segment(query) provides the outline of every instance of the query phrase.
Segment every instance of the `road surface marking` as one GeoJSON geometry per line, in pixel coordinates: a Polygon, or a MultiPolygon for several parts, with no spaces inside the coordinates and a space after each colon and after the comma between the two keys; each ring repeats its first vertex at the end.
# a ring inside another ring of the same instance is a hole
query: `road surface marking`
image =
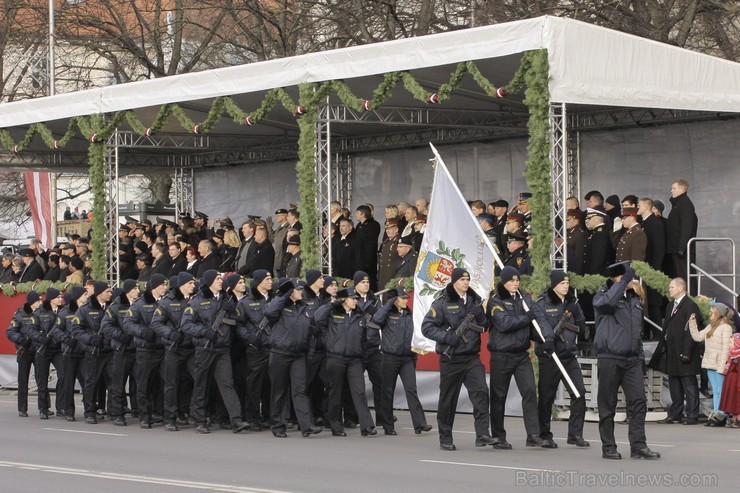
{"type": "Polygon", "coordinates": [[[556,470],[544,469],[527,468],[512,466],[502,466],[486,464],[471,463],[455,462],[446,461],[430,460],[421,460],[419,462],[428,463],[456,465],[479,467],[492,468],[513,470],[526,471],[549,472],[560,472],[556,470]]]}
{"type": "Polygon", "coordinates": [[[71,433],[92,434],[99,435],[116,436],[120,436],[125,437],[130,435],[117,433],[99,432],[80,430],[65,429],[55,428],[41,428],[44,430],[48,431],[67,432],[71,433]]]}

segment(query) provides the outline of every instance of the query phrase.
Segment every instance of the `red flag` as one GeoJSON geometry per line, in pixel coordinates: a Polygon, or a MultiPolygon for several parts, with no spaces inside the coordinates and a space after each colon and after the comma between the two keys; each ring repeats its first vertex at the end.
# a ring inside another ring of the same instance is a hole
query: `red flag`
{"type": "Polygon", "coordinates": [[[50,192],[50,174],[45,172],[25,172],[24,176],[34,227],[35,237],[40,239],[47,248],[51,248],[56,235],[51,231],[52,227],[50,192]]]}

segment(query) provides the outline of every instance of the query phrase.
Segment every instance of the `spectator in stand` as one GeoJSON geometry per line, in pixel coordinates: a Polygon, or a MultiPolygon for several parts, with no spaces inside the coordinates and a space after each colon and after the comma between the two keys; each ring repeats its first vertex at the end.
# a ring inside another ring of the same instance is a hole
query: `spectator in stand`
{"type": "Polygon", "coordinates": [[[60,268],[59,263],[60,257],[57,255],[53,254],[49,255],[48,262],[48,268],[46,273],[43,279],[49,281],[56,282],[60,280],[60,268]]]}
{"type": "Polygon", "coordinates": [[[361,263],[362,255],[361,250],[362,246],[358,240],[351,220],[343,217],[339,223],[339,236],[333,239],[332,250],[333,274],[338,277],[350,279],[361,263]]]}
{"type": "Polygon", "coordinates": [[[64,215],[63,216],[63,220],[67,221],[68,220],[72,220],[72,215],[71,210],[69,206],[68,205],[65,209],[64,215]]]}
{"type": "Polygon", "coordinates": [[[621,262],[629,260],[635,260],[644,261],[646,257],[647,241],[647,237],[642,227],[638,222],[638,209],[634,207],[623,207],[620,218],[623,228],[616,245],[616,262],[621,262]]]}
{"type": "MultiPolygon", "coordinates": [[[[650,267],[658,271],[662,271],[665,253],[665,229],[663,221],[653,213],[654,203],[650,198],[641,198],[638,203],[638,213],[642,219],[642,226],[647,238],[646,256],[645,260],[650,267]]],[[[658,326],[662,325],[662,307],[665,301],[664,297],[656,290],[646,286],[648,305],[648,318],[658,326]]],[[[644,338],[648,340],[658,339],[659,335],[658,329],[646,322],[644,338]]]]}
{"type": "Polygon", "coordinates": [[[576,209],[568,209],[566,218],[568,267],[568,271],[580,275],[584,274],[584,262],[586,243],[587,232],[582,223],[582,214],[580,210],[576,209]]]}
{"type": "Polygon", "coordinates": [[[385,289],[386,284],[395,277],[396,267],[399,257],[397,249],[399,238],[399,228],[398,219],[386,219],[385,232],[386,237],[381,244],[379,256],[379,266],[378,285],[380,289],[385,289]]]}
{"type": "MultiPolygon", "coordinates": [[[[693,203],[687,194],[690,186],[686,180],[678,179],[671,184],[671,200],[672,208],[667,220],[666,252],[670,260],[670,269],[669,276],[687,279],[687,249],[689,240],[697,235],[698,220],[693,203]]],[[[695,261],[692,256],[691,262],[695,261]]]]}
{"type": "Polygon", "coordinates": [[[417,252],[415,251],[410,237],[401,237],[398,243],[397,250],[399,258],[396,267],[395,277],[410,277],[414,275],[416,267],[418,256],[417,252]]]}
{"type": "Polygon", "coordinates": [[[701,367],[706,369],[713,392],[713,409],[705,426],[716,427],[724,427],[728,418],[720,409],[720,404],[726,363],[729,357],[732,340],[733,327],[731,319],[733,313],[724,303],[715,303],[710,310],[710,323],[700,332],[697,325],[696,317],[692,315],[689,320],[689,330],[694,341],[698,343],[704,342],[705,346],[701,367]]]}
{"type": "Polygon", "coordinates": [[[24,268],[20,274],[19,281],[20,282],[38,281],[43,279],[44,273],[40,264],[35,260],[36,256],[33,250],[29,249],[24,249],[20,251],[21,258],[24,264],[24,268]]]}
{"type": "Polygon", "coordinates": [[[425,198],[420,198],[416,200],[415,205],[420,215],[427,216],[429,212],[428,207],[429,207],[429,203],[427,199],[425,198]]]}
{"type": "Polygon", "coordinates": [[[587,193],[584,198],[586,202],[586,208],[595,208],[604,206],[604,196],[598,191],[594,190],[587,193]]]}
{"type": "Polygon", "coordinates": [[[361,270],[368,273],[370,280],[370,289],[374,291],[378,290],[377,281],[378,241],[380,234],[380,225],[373,217],[369,206],[365,205],[360,205],[356,210],[357,227],[356,228],[357,240],[360,244],[361,260],[357,270],[361,270]]]}
{"type": "Polygon", "coordinates": [[[620,217],[621,207],[621,203],[617,195],[611,195],[606,198],[604,205],[604,208],[606,212],[609,219],[609,223],[611,226],[610,231],[616,232],[622,229],[620,217]]]}
{"type": "Polygon", "coordinates": [[[0,272],[0,284],[12,282],[17,282],[18,278],[13,269],[13,261],[15,257],[12,253],[7,253],[3,255],[1,262],[2,268],[0,272]]]}
{"type": "Polygon", "coordinates": [[[504,238],[506,231],[505,231],[508,215],[509,204],[506,200],[500,199],[493,203],[493,215],[495,216],[496,220],[494,227],[497,239],[497,245],[501,253],[505,250],[505,240],[504,238]]]}
{"type": "Polygon", "coordinates": [[[486,205],[483,201],[479,200],[476,200],[471,203],[470,207],[473,214],[476,217],[486,212],[486,205]]]}
{"type": "Polygon", "coordinates": [[[410,236],[414,231],[413,225],[418,215],[418,211],[415,206],[408,206],[405,210],[404,216],[406,221],[406,226],[401,232],[401,237],[410,236]]]}

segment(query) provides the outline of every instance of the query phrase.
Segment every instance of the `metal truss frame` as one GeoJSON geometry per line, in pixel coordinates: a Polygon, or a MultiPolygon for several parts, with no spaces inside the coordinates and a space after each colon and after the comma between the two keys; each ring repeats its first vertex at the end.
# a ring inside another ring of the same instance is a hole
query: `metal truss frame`
{"type": "Polygon", "coordinates": [[[118,250],[118,219],[119,213],[118,209],[119,189],[119,162],[120,156],[119,151],[120,135],[117,129],[109,138],[106,144],[106,184],[105,217],[108,228],[105,240],[106,252],[108,256],[108,263],[106,271],[106,277],[111,286],[118,286],[120,282],[120,266],[118,250]]]}
{"type": "Polygon", "coordinates": [[[189,165],[189,155],[179,156],[182,161],[181,165],[175,169],[173,184],[175,191],[175,213],[177,219],[183,212],[194,216],[195,209],[194,198],[194,174],[193,170],[189,165]]]}
{"type": "Polygon", "coordinates": [[[553,235],[550,241],[550,267],[567,271],[567,256],[566,199],[569,195],[568,148],[566,107],[565,103],[551,103],[549,109],[550,137],[550,149],[549,154],[551,165],[552,193],[551,200],[550,223],[553,231],[553,235]]]}
{"type": "Polygon", "coordinates": [[[332,245],[331,236],[332,232],[331,215],[331,203],[334,199],[332,187],[333,183],[332,163],[331,120],[328,106],[322,106],[319,111],[316,127],[317,142],[316,147],[316,163],[317,183],[318,187],[316,201],[320,219],[318,227],[320,266],[322,272],[331,275],[332,271],[331,263],[332,253],[332,245]],[[326,233],[323,232],[326,225],[326,233]]]}

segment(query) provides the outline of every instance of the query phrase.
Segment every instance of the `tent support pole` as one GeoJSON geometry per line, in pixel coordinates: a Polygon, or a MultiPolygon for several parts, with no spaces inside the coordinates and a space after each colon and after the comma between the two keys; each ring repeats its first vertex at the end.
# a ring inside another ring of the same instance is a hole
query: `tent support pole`
{"type": "Polygon", "coordinates": [[[120,281],[120,272],[119,265],[118,246],[119,188],[119,141],[120,135],[117,128],[106,142],[106,201],[105,205],[106,217],[106,223],[108,226],[107,236],[105,242],[108,258],[107,275],[106,277],[111,286],[118,286],[120,281]]]}
{"type": "Polygon", "coordinates": [[[318,236],[319,242],[320,268],[323,273],[331,275],[331,246],[331,236],[332,230],[331,217],[332,187],[331,144],[331,107],[327,104],[319,108],[319,115],[316,126],[317,140],[316,159],[318,192],[317,197],[317,208],[319,212],[318,236]],[[328,227],[324,235],[324,223],[328,227]]]}

